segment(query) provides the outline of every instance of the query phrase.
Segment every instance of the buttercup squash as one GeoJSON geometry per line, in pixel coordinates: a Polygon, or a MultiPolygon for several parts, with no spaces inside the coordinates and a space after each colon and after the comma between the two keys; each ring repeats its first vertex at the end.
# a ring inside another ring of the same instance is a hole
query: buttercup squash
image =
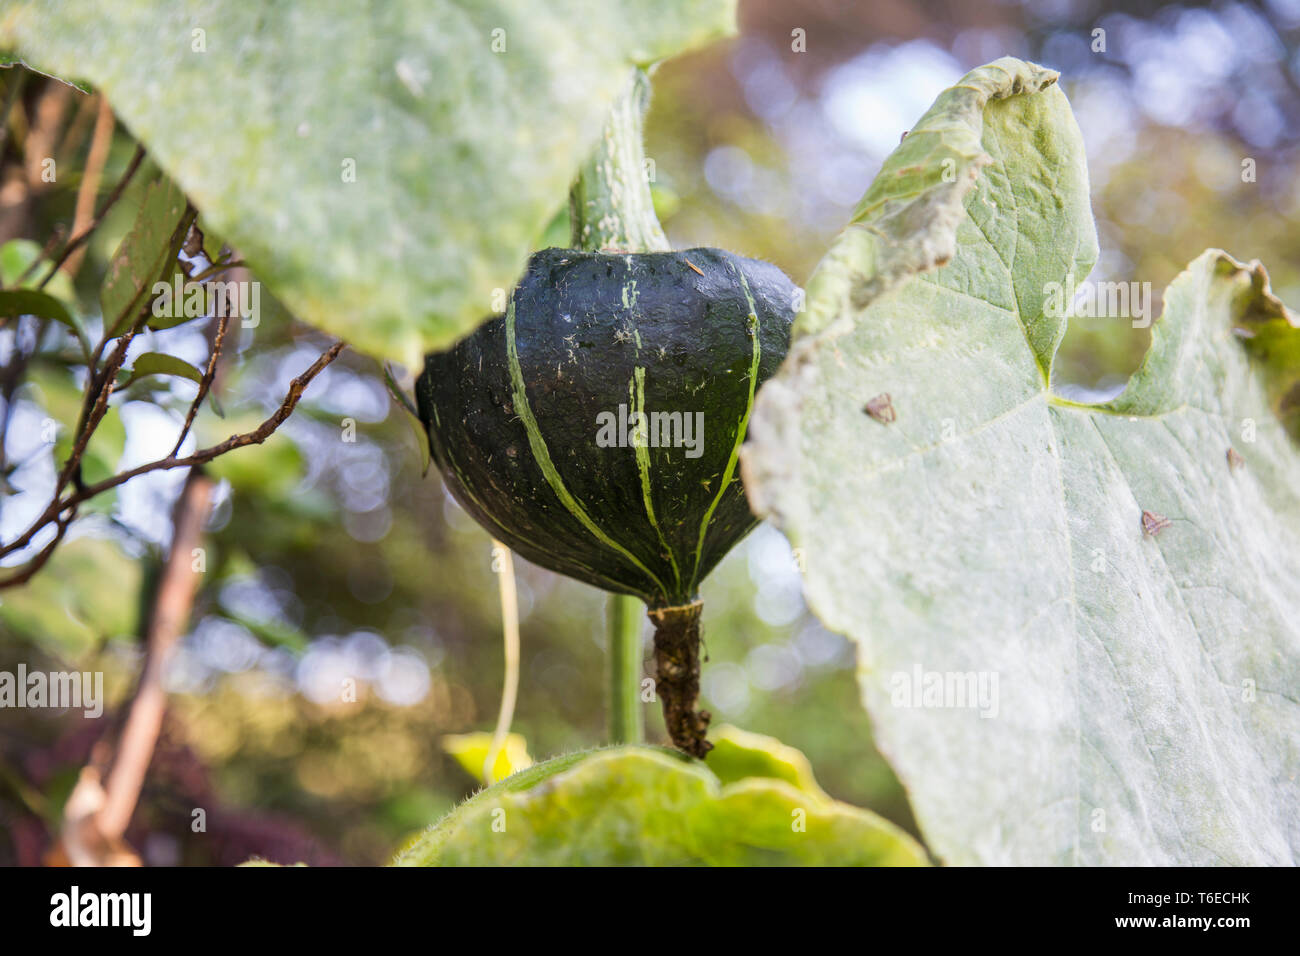
{"type": "Polygon", "coordinates": [[[693,713],[698,687],[698,585],[730,548],[755,526],[736,466],[756,390],[778,367],[787,352],[797,289],[776,266],[715,249],[624,253],[547,249],[533,255],[503,314],[491,319],[449,351],[429,355],[416,387],[418,410],[428,432],[432,455],[454,497],[488,530],[522,557],[605,590],[635,595],[645,601],[656,627],[657,686],[674,743],[702,756],[707,715],[693,713]]]}

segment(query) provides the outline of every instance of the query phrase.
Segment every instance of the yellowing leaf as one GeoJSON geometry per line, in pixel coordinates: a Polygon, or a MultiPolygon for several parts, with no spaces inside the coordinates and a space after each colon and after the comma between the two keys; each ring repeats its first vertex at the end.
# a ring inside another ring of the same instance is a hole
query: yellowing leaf
{"type": "Polygon", "coordinates": [[[925,865],[925,852],[901,830],[867,811],[810,795],[781,780],[751,777],[725,786],[702,764],[652,747],[627,746],[555,758],[476,794],[402,849],[394,863],[405,866],[452,865],[925,865]]]}
{"type": "Polygon", "coordinates": [[[784,780],[801,791],[822,799],[830,799],[817,782],[811,764],[801,751],[769,736],[749,732],[730,725],[723,725],[710,733],[709,738],[714,747],[707,755],[705,761],[709,769],[725,784],[754,777],[784,780]]]}
{"type": "Polygon", "coordinates": [[[490,785],[531,766],[533,762],[527,752],[526,740],[522,735],[515,733],[507,734],[504,744],[493,763],[491,779],[484,781],[484,768],[490,752],[493,737],[491,733],[477,732],[459,735],[445,735],[441,741],[443,750],[455,758],[471,777],[490,785]]]}

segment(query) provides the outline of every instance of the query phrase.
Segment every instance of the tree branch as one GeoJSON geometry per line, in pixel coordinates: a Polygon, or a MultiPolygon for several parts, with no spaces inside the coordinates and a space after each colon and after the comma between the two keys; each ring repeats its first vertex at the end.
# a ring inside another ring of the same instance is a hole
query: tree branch
{"type": "MultiPolygon", "coordinates": [[[[138,146],[125,172],[88,226],[69,241],[37,286],[38,289],[43,289],[74,252],[87,241],[119,199],[138,170],[145,156],[144,146],[138,146]]],[[[16,285],[21,286],[35,270],[41,260],[36,259],[25,271],[16,285]]]]}
{"type": "Polygon", "coordinates": [[[161,728],[166,706],[166,694],[162,682],[168,658],[189,621],[200,578],[193,559],[210,506],[214,482],[198,469],[191,470],[175,507],[173,539],[153,603],[146,636],[146,658],[138,687],[118,743],[116,755],[105,782],[105,801],[95,818],[100,832],[109,842],[122,838],[136,806],[161,728]]]}
{"type": "Polygon", "coordinates": [[[139,865],[139,858],[122,839],[136,808],[161,730],[167,703],[163,680],[168,659],[189,622],[201,575],[193,559],[210,506],[214,482],[197,468],[190,473],[174,508],[172,543],[154,597],[145,634],[146,654],[144,666],[112,759],[111,768],[101,784],[102,768],[106,762],[107,741],[99,742],[65,805],[57,861],[80,866],[139,865]]]}
{"type": "MultiPolygon", "coordinates": [[[[55,491],[56,500],[71,478],[78,489],[82,488],[80,463],[90,436],[98,426],[107,410],[107,403],[116,385],[115,376],[123,364],[129,344],[146,322],[149,312],[150,297],[146,297],[139,307],[135,318],[120,336],[115,331],[126,323],[131,305],[127,305],[110,325],[105,316],[104,332],[89,361],[87,389],[76,431],[77,439],[75,446],[59,475],[55,491]],[[97,368],[105,346],[116,336],[119,342],[104,369],[97,368]]],[[[187,203],[186,210],[172,237],[171,248],[178,249],[190,233],[197,215],[193,206],[187,203]]],[[[159,278],[160,282],[166,278],[173,263],[170,256],[167,265],[159,278]]]]}
{"type": "MultiPolygon", "coordinates": [[[[341,353],[346,344],[338,340],[310,366],[291,382],[285,397],[275,412],[252,431],[234,435],[222,442],[183,457],[173,455],[144,464],[94,484],[76,488],[66,496],[56,495],[44,511],[22,535],[0,548],[1,557],[25,548],[42,529],[57,521],[71,520],[71,515],[65,519],[60,517],[86,500],[120,485],[133,478],[145,473],[204,464],[237,448],[265,442],[293,412],[310,382],[341,353]]],[[[30,566],[38,560],[43,564],[49,557],[43,552],[19,571],[0,581],[0,590],[23,583],[36,572],[30,566]]]]}
{"type": "MultiPolygon", "coordinates": [[[[74,215],[73,233],[77,235],[86,233],[91,224],[94,210],[94,202],[113,137],[115,122],[113,112],[106,99],[101,96],[89,152],[87,157],[83,179],[78,190],[74,215]]],[[[66,257],[64,269],[69,278],[74,278],[84,258],[85,248],[79,248],[66,257]]]]}
{"type": "Polygon", "coordinates": [[[197,393],[188,410],[183,426],[169,457],[174,458],[179,452],[189,432],[197,413],[210,389],[216,373],[218,362],[221,356],[225,337],[231,317],[227,314],[219,317],[208,364],[200,381],[197,393]]]}

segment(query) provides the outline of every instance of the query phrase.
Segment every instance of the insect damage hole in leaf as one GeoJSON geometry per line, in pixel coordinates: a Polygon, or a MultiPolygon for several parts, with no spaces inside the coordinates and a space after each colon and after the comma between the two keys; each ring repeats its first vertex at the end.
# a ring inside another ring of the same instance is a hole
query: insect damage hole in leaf
{"type": "Polygon", "coordinates": [[[1157,535],[1162,531],[1170,527],[1172,523],[1167,517],[1150,511],[1142,510],[1141,523],[1142,529],[1145,535],[1153,537],[1157,535]]]}
{"type": "Polygon", "coordinates": [[[864,411],[875,420],[885,425],[896,421],[896,412],[892,403],[892,399],[888,393],[882,393],[869,400],[864,407],[864,411]]]}

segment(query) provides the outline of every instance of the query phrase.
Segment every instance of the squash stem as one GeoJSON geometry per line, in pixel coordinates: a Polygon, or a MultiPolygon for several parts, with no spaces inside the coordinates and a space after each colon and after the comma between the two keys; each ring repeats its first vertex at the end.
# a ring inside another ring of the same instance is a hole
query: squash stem
{"type": "Polygon", "coordinates": [[[607,651],[608,702],[607,721],[609,742],[613,744],[639,743],[644,741],[644,718],[639,693],[642,676],[642,651],[641,636],[642,602],[631,595],[611,594],[609,608],[609,645],[607,651]]]}
{"type": "Polygon", "coordinates": [[[713,747],[706,739],[710,712],[697,710],[700,681],[700,621],[703,603],[697,600],[687,605],[651,608],[648,614],[655,626],[654,644],[656,668],[656,692],[661,699],[665,723],[672,742],[680,750],[702,760],[713,747]]]}
{"type": "MultiPolygon", "coordinates": [[[[650,82],[645,70],[635,69],[626,89],[616,102],[592,154],[580,170],[570,192],[571,246],[582,251],[655,252],[671,249],[654,211],[643,144],[643,118],[649,102],[650,82]]],[[[607,659],[607,732],[611,744],[644,742],[644,718],[640,693],[642,674],[641,618],[644,604],[633,596],[613,594],[610,602],[607,659]]]]}
{"type": "Polygon", "coordinates": [[[633,72],[626,90],[616,102],[591,156],[580,170],[570,192],[571,243],[573,248],[586,251],[635,252],[670,251],[670,246],[654,211],[643,141],[643,118],[648,105],[650,86],[648,75],[639,68],[633,72]]]}

